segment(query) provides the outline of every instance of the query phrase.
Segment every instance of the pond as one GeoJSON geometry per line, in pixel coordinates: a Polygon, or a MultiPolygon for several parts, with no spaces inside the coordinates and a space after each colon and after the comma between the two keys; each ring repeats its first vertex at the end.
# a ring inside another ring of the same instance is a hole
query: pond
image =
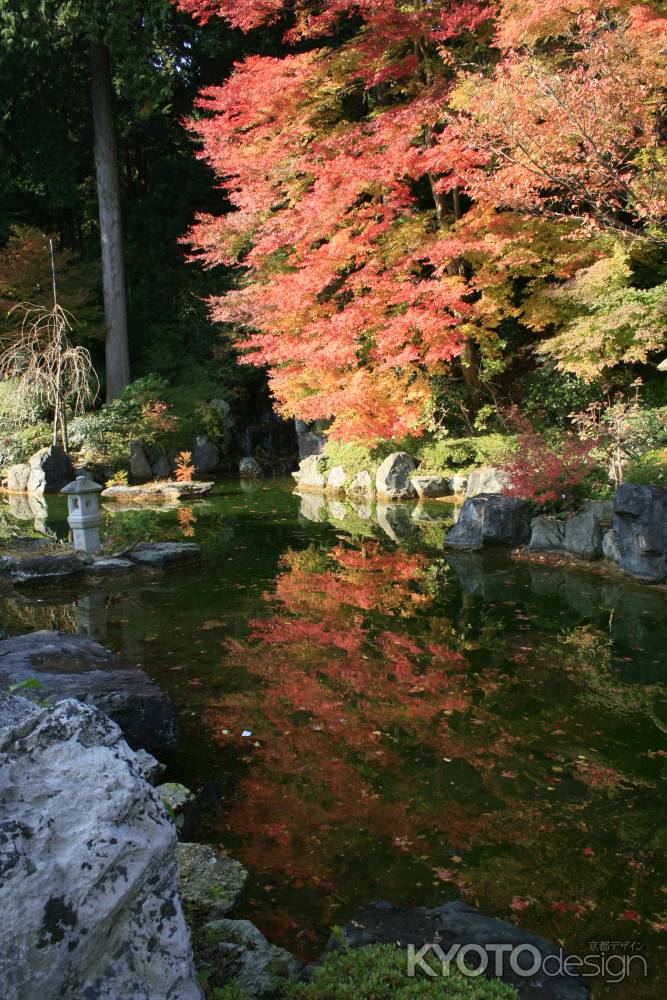
{"type": "MultiPolygon", "coordinates": [[[[165,574],[124,577],[96,590],[83,584],[66,591],[14,590],[0,596],[5,635],[44,627],[86,632],[140,664],[175,699],[181,713],[182,745],[168,762],[171,777],[197,790],[205,807],[200,839],[219,843],[251,871],[241,915],[252,919],[272,940],[309,959],[318,954],[331,928],[373,898],[426,907],[457,897],[586,955],[607,945],[642,952],[650,975],[615,987],[596,983],[595,997],[662,997],[667,923],[665,784],[667,773],[667,601],[666,593],[595,573],[512,562],[506,554],[442,553],[442,538],[452,513],[445,504],[399,505],[378,510],[294,495],[289,481],[256,484],[221,483],[208,501],[161,511],[116,509],[106,511],[103,534],[119,544],[143,537],[196,538],[205,550],[202,566],[165,574]]],[[[53,498],[37,523],[63,537],[67,530],[62,499],[53,498]]]]}

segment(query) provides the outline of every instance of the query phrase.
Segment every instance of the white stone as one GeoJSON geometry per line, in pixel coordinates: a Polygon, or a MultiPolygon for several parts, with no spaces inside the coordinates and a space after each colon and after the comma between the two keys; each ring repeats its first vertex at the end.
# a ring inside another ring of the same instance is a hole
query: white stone
{"type": "Polygon", "coordinates": [[[80,1000],[84,997],[108,1000],[200,1000],[187,926],[183,918],[176,860],[176,834],[160,800],[142,774],[135,757],[115,724],[97,710],[69,699],[46,711],[19,697],[0,700],[0,817],[4,834],[0,841],[0,912],[6,916],[0,925],[0,980],[3,1000],[80,1000]]]}
{"type": "Polygon", "coordinates": [[[331,492],[339,492],[343,491],[348,479],[347,471],[341,466],[335,466],[330,471],[327,480],[326,489],[331,492]]]}
{"type": "Polygon", "coordinates": [[[371,497],[374,492],[373,481],[369,470],[362,470],[353,477],[347,491],[349,495],[361,497],[371,497]]]}
{"type": "Polygon", "coordinates": [[[379,496],[388,499],[401,499],[412,498],[417,494],[410,478],[416,467],[413,459],[409,454],[402,452],[397,452],[389,455],[378,468],[376,476],[376,488],[379,496]]]}
{"type": "Polygon", "coordinates": [[[501,493],[509,484],[509,476],[500,469],[489,466],[475,469],[469,474],[466,487],[466,497],[470,498],[482,493],[501,493]]]}

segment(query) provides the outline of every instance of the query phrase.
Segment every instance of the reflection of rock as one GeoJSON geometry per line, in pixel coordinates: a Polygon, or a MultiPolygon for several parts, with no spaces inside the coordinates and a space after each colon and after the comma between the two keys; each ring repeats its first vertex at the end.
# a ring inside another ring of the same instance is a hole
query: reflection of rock
{"type": "Polygon", "coordinates": [[[447,478],[440,475],[412,475],[411,482],[415,489],[418,496],[428,498],[436,498],[450,495],[453,491],[451,481],[447,478]]]}
{"type": "Polygon", "coordinates": [[[376,472],[376,488],[379,496],[388,499],[404,499],[414,497],[416,492],[410,478],[415,469],[415,463],[412,457],[404,452],[396,452],[389,455],[382,463],[376,472]]]}
{"type": "Polygon", "coordinates": [[[7,500],[8,508],[11,515],[18,520],[32,520],[34,516],[32,512],[31,501],[37,499],[36,497],[24,495],[8,495],[7,500]]]}
{"type": "Polygon", "coordinates": [[[300,494],[300,504],[299,513],[302,517],[314,522],[322,522],[327,520],[327,505],[324,497],[313,493],[300,494]]]}
{"type": "Polygon", "coordinates": [[[147,542],[135,546],[126,553],[127,557],[134,562],[147,567],[163,569],[173,565],[196,561],[201,558],[201,549],[196,543],[186,542],[147,542]]]}
{"type": "Polygon", "coordinates": [[[403,506],[378,503],[376,507],[376,515],[378,524],[389,538],[394,542],[399,543],[413,536],[416,529],[409,509],[403,506]]]}
{"type": "Polygon", "coordinates": [[[335,500],[328,500],[328,511],[332,519],[340,521],[344,521],[349,513],[346,507],[342,502],[335,500]]]}
{"type": "Polygon", "coordinates": [[[489,466],[475,469],[468,475],[466,487],[466,496],[470,498],[482,493],[501,493],[509,484],[509,476],[501,470],[494,467],[489,466]]]}
{"type": "Polygon", "coordinates": [[[351,501],[351,506],[353,511],[360,519],[365,521],[371,519],[373,511],[371,502],[351,501]]]}
{"type": "Polygon", "coordinates": [[[368,470],[360,470],[353,478],[347,490],[349,497],[365,497],[369,498],[373,496],[374,492],[373,480],[368,470]]]}
{"type": "Polygon", "coordinates": [[[516,498],[503,496],[499,494],[486,494],[482,493],[465,501],[455,525],[447,534],[445,543],[448,547],[475,550],[487,545],[499,544],[518,545],[526,543],[530,537],[531,505],[527,502],[516,498]]]}
{"type": "Polygon", "coordinates": [[[175,745],[178,733],[175,707],[161,689],[141,670],[130,665],[110,651],[86,636],[72,635],[49,631],[39,631],[31,634],[16,637],[0,642],[0,687],[7,687],[11,684],[37,679],[41,685],[30,697],[53,704],[66,698],[74,698],[96,707],[111,717],[121,728],[128,742],[135,747],[141,746],[158,753],[175,745]]]}
{"type": "Polygon", "coordinates": [[[324,457],[320,455],[312,455],[300,461],[298,471],[293,473],[293,477],[298,483],[300,489],[309,490],[323,491],[325,487],[324,465],[325,461],[324,457]]]}
{"type": "Polygon", "coordinates": [[[539,516],[534,518],[531,523],[531,534],[529,548],[534,551],[562,551],[565,547],[565,534],[566,526],[565,521],[555,517],[539,516]]]}
{"type": "Polygon", "coordinates": [[[657,582],[667,578],[667,488],[625,483],[618,488],[614,502],[614,530],[620,554],[620,566],[628,573],[652,582],[657,582]]]}
{"type": "Polygon", "coordinates": [[[56,491],[61,489],[73,479],[73,466],[67,454],[60,445],[53,445],[41,449],[30,458],[29,463],[31,472],[27,485],[28,492],[35,493],[42,493],[46,491],[56,491]]]}
{"type": "MultiPolygon", "coordinates": [[[[538,996],[544,1000],[588,1000],[590,993],[585,980],[575,975],[555,974],[534,970],[531,975],[524,974],[534,968],[537,957],[553,956],[553,964],[557,969],[561,951],[557,946],[514,925],[487,916],[465,903],[455,900],[432,909],[399,907],[386,902],[373,903],[356,913],[351,921],[343,926],[343,934],[348,945],[354,949],[377,943],[392,943],[404,948],[411,944],[419,948],[426,942],[438,942],[444,954],[454,946],[471,946],[470,964],[474,967],[487,946],[506,945],[507,951],[492,951],[488,953],[490,971],[494,969],[497,960],[503,981],[519,988],[519,999],[538,996]],[[515,966],[526,972],[517,973],[515,966]]],[[[329,947],[340,947],[333,938],[329,947]]]]}
{"type": "Polygon", "coordinates": [[[208,845],[183,842],[178,845],[178,859],[182,897],[189,921],[199,923],[226,916],[233,908],[244,887],[248,874],[241,864],[233,859],[221,854],[208,845]]]}
{"type": "Polygon", "coordinates": [[[70,699],[46,711],[21,698],[9,698],[0,701],[0,747],[3,771],[0,779],[5,807],[0,911],[13,916],[0,925],[0,977],[3,1000],[73,998],[172,998],[176,1000],[197,1000],[201,997],[192,960],[190,936],[182,914],[176,858],[176,836],[159,799],[144,777],[118,727],[99,711],[70,699]]]}

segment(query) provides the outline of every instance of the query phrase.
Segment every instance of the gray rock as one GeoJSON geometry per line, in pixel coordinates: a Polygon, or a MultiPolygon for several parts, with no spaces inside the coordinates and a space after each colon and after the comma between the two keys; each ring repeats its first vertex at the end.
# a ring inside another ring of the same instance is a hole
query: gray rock
{"type": "Polygon", "coordinates": [[[466,495],[468,498],[476,496],[482,493],[488,494],[495,493],[501,493],[509,484],[509,479],[508,475],[498,468],[489,466],[474,469],[468,476],[466,487],[466,495]]]}
{"type": "Polygon", "coordinates": [[[130,746],[141,747],[159,753],[173,749],[179,739],[175,706],[163,691],[141,669],[131,666],[115,654],[86,636],[46,631],[37,632],[0,641],[0,688],[27,681],[39,680],[40,687],[26,692],[26,697],[54,705],[64,699],[76,698],[103,711],[119,725],[130,746]]]}
{"type": "Polygon", "coordinates": [[[531,535],[528,548],[533,551],[563,551],[565,547],[566,522],[555,517],[543,516],[534,517],[531,523],[531,535]]]}
{"type": "Polygon", "coordinates": [[[355,474],[348,487],[347,492],[351,497],[357,497],[368,498],[373,496],[374,490],[373,480],[368,470],[362,470],[355,474]]]}
{"type": "Polygon", "coordinates": [[[162,480],[171,478],[171,466],[169,460],[165,455],[160,455],[152,465],[152,473],[155,478],[162,480]]]}
{"type": "Polygon", "coordinates": [[[145,482],[151,479],[153,474],[152,470],[140,441],[135,440],[130,443],[129,470],[130,478],[135,482],[145,482]]]}
{"type": "Polygon", "coordinates": [[[529,541],[532,506],[529,502],[513,497],[506,497],[499,494],[480,494],[465,501],[454,526],[447,534],[445,540],[445,547],[473,550],[479,549],[487,545],[502,544],[515,546],[525,544],[529,541]]]}
{"type": "Polygon", "coordinates": [[[433,498],[449,496],[453,493],[451,480],[441,475],[418,475],[411,477],[411,482],[414,487],[417,494],[420,498],[433,498]]]}
{"type": "Polygon", "coordinates": [[[466,492],[468,480],[468,475],[460,473],[456,473],[452,478],[452,492],[455,494],[465,494],[466,492]]]}
{"type": "Polygon", "coordinates": [[[127,552],[127,556],[131,561],[147,567],[163,569],[175,565],[199,560],[201,556],[201,549],[196,543],[176,542],[149,542],[139,544],[127,552]]]}
{"type": "Polygon", "coordinates": [[[83,572],[84,568],[83,562],[75,556],[55,556],[46,555],[19,560],[15,560],[11,570],[12,579],[17,583],[50,584],[73,578],[83,572]]]}
{"type": "Polygon", "coordinates": [[[207,923],[204,928],[208,945],[209,956],[212,952],[217,972],[226,980],[232,978],[253,998],[277,995],[281,984],[290,977],[297,977],[303,967],[285,950],[269,943],[262,933],[249,921],[224,918],[207,923]]]}
{"type": "Polygon", "coordinates": [[[196,437],[194,446],[192,450],[192,461],[198,474],[205,474],[214,471],[218,467],[220,460],[220,451],[216,444],[206,435],[202,435],[196,437]]]}
{"type": "Polygon", "coordinates": [[[143,748],[139,748],[136,752],[135,762],[144,777],[151,785],[155,785],[166,771],[166,767],[151,754],[143,748]]]}
{"type": "Polygon", "coordinates": [[[623,483],[617,491],[614,500],[614,530],[620,555],[619,564],[623,570],[640,579],[650,582],[659,582],[667,579],[667,489],[657,486],[623,483]]]}
{"type": "Polygon", "coordinates": [[[379,526],[390,539],[397,544],[415,535],[416,528],[409,509],[400,505],[390,505],[378,503],[376,507],[376,517],[379,526]]]}
{"type": "Polygon", "coordinates": [[[182,784],[175,782],[169,782],[158,785],[155,790],[164,804],[170,818],[175,826],[180,839],[188,838],[193,834],[199,822],[200,812],[196,797],[192,791],[182,784]]]}
{"type": "Polygon", "coordinates": [[[58,445],[52,445],[38,451],[29,460],[30,474],[27,484],[27,490],[31,493],[40,493],[54,491],[58,491],[74,479],[73,466],[66,452],[58,445]]]}
{"type": "Polygon", "coordinates": [[[567,519],[565,530],[565,548],[569,552],[587,560],[598,559],[602,554],[602,537],[603,533],[599,513],[593,508],[588,508],[567,519]]]}
{"type": "Polygon", "coordinates": [[[7,489],[12,492],[19,493],[27,492],[28,483],[32,469],[28,463],[21,463],[10,467],[7,474],[7,489]]]}
{"type": "Polygon", "coordinates": [[[300,461],[298,471],[292,474],[298,484],[300,489],[323,491],[326,483],[324,472],[324,466],[325,460],[323,456],[319,455],[312,455],[300,461]]]}
{"type": "Polygon", "coordinates": [[[262,468],[255,458],[251,456],[244,456],[239,463],[239,473],[241,478],[248,479],[253,479],[262,478],[264,474],[262,468]]]}
{"type": "Polygon", "coordinates": [[[586,512],[592,512],[603,528],[608,528],[612,526],[614,514],[614,503],[613,499],[607,499],[603,500],[590,500],[585,503],[582,510],[586,512]]]}
{"type": "Polygon", "coordinates": [[[249,874],[238,861],[221,854],[208,845],[182,842],[178,846],[178,861],[180,876],[182,898],[190,922],[204,922],[225,917],[233,908],[242,892],[249,874]]]}
{"type": "Polygon", "coordinates": [[[135,758],[116,725],[98,710],[69,699],[46,711],[22,699],[8,699],[0,711],[1,867],[0,912],[12,915],[0,924],[0,978],[3,1000],[82,1000],[87,997],[104,1000],[201,1000],[193,963],[189,933],[183,916],[177,872],[175,832],[160,801],[137,767],[135,758]]]}
{"type": "MultiPolygon", "coordinates": [[[[513,948],[525,947],[526,951],[515,953],[513,962],[527,971],[533,967],[535,956],[527,948],[535,949],[544,957],[554,955],[554,962],[547,965],[547,972],[538,971],[529,976],[519,975],[513,970],[509,953],[490,952],[489,957],[489,971],[495,968],[496,955],[501,963],[502,980],[518,988],[519,1000],[533,1000],[538,996],[543,1000],[588,1000],[590,992],[585,979],[576,975],[554,974],[560,950],[557,946],[516,926],[487,916],[465,903],[455,899],[431,910],[423,907],[401,908],[386,902],[376,902],[356,913],[351,921],[343,926],[342,932],[349,947],[359,948],[378,943],[391,943],[404,948],[410,943],[419,947],[427,942],[438,942],[445,953],[454,946],[475,945],[483,949],[488,945],[509,945],[513,948]]],[[[340,948],[340,942],[333,938],[328,948],[340,948]]]]}
{"type": "Polygon", "coordinates": [[[386,499],[404,499],[413,497],[417,494],[410,478],[416,467],[413,458],[405,452],[397,452],[389,455],[381,464],[376,473],[376,489],[379,496],[386,499]]]}
{"type": "Polygon", "coordinates": [[[298,434],[298,444],[299,458],[302,460],[312,456],[322,455],[326,443],[324,438],[313,432],[305,431],[298,434]]]}
{"type": "Polygon", "coordinates": [[[87,571],[91,573],[107,574],[110,573],[125,572],[133,569],[135,564],[130,559],[109,557],[107,558],[100,558],[96,559],[87,566],[87,571]]]}
{"type": "Polygon", "coordinates": [[[609,529],[604,534],[602,540],[602,549],[603,557],[608,560],[619,563],[621,559],[621,555],[615,533],[613,529],[609,529]]]}
{"type": "Polygon", "coordinates": [[[330,471],[327,479],[326,486],[327,491],[336,493],[344,490],[348,477],[346,470],[341,466],[335,466],[330,471]]]}

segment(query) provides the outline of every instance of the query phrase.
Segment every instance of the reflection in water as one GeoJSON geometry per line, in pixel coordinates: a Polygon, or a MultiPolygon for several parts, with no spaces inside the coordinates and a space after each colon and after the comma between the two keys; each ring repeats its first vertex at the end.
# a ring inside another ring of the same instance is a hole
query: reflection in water
{"type": "MultiPolygon", "coordinates": [[[[141,664],[175,699],[181,710],[183,745],[171,763],[173,777],[205,792],[210,803],[203,838],[217,839],[252,870],[244,912],[278,942],[312,956],[334,924],[374,897],[427,906],[456,896],[586,954],[589,940],[641,940],[654,979],[633,984],[629,993],[596,985],[596,998],[653,998],[663,971],[667,891],[664,779],[667,775],[667,666],[664,592],[584,573],[515,563],[499,555],[442,553],[440,537],[451,514],[436,505],[386,505],[384,510],[306,494],[299,500],[277,484],[263,484],[246,493],[234,486],[204,505],[151,515],[154,533],[166,538],[191,528],[206,551],[202,568],[105,582],[103,589],[79,585],[68,595],[11,590],[2,600],[4,626],[13,632],[42,627],[85,630],[141,664]]],[[[145,514],[115,514],[117,537],[149,524],[145,514]]]]}

